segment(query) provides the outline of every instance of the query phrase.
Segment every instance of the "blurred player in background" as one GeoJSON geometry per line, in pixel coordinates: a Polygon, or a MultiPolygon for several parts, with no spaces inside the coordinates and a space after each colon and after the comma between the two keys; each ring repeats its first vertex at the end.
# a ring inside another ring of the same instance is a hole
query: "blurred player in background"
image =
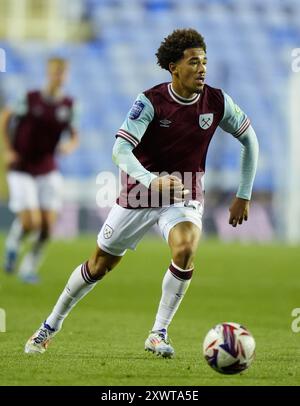
{"type": "Polygon", "coordinates": [[[24,236],[33,232],[35,236],[31,249],[24,258],[20,266],[19,275],[25,282],[32,283],[37,281],[37,272],[41,259],[43,248],[49,237],[61,205],[62,183],[62,178],[57,169],[55,158],[55,153],[70,154],[78,146],[78,134],[76,128],[76,118],[73,99],[65,95],[62,89],[67,77],[68,63],[64,58],[50,58],[47,64],[47,84],[42,90],[30,91],[12,108],[4,109],[1,119],[1,128],[4,139],[4,157],[7,167],[7,177],[9,189],[9,207],[16,215],[7,237],[4,269],[9,273],[14,271],[21,241],[24,236]],[[60,142],[64,132],[68,132],[70,136],[68,141],[60,142]]]}
{"type": "Polygon", "coordinates": [[[133,249],[153,224],[157,223],[170,248],[172,261],[163,279],[161,300],[153,327],[145,343],[145,349],[164,357],[173,357],[174,351],[168,340],[167,330],[189,286],[194,269],[193,261],[201,234],[204,197],[203,177],[208,146],[218,126],[238,139],[242,145],[242,155],[240,184],[230,208],[229,223],[234,227],[248,219],[249,204],[258,158],[258,141],[248,118],[226,93],[205,84],[206,66],[206,45],[202,36],[193,29],[175,31],[164,40],[157,52],[158,64],[172,74],[172,83],[163,83],[140,94],[117,134],[117,138],[113,150],[113,160],[126,174],[119,199],[110,212],[98,236],[98,247],[90,259],[75,269],[51,313],[26,344],[25,353],[41,353],[45,351],[49,341],[60,329],[65,318],[80,299],[93,289],[97,282],[118,264],[127,249],[133,249]],[[169,203],[164,203],[165,197],[169,197],[169,203]]]}

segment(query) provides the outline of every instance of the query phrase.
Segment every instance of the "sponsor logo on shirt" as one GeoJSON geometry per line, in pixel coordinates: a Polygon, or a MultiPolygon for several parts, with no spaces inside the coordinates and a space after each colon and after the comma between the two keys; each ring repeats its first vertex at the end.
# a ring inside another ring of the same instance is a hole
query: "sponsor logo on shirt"
{"type": "Polygon", "coordinates": [[[204,114],[200,114],[199,117],[199,124],[201,128],[205,130],[209,128],[212,125],[213,121],[213,113],[208,113],[204,114]]]}
{"type": "Polygon", "coordinates": [[[133,105],[129,114],[129,118],[133,120],[135,120],[139,117],[145,106],[141,101],[137,100],[138,101],[135,101],[133,105]]]}
{"type": "Polygon", "coordinates": [[[160,127],[170,127],[171,122],[172,123],[171,121],[166,119],[162,119],[161,121],[160,119],[160,127]]]}

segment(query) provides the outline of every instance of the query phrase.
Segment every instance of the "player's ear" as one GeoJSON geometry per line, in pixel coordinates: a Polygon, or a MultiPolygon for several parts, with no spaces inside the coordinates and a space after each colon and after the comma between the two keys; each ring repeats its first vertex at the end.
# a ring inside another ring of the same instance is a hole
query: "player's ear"
{"type": "Polygon", "coordinates": [[[172,75],[176,73],[177,73],[177,64],[172,62],[169,64],[169,71],[170,71],[172,75]]]}

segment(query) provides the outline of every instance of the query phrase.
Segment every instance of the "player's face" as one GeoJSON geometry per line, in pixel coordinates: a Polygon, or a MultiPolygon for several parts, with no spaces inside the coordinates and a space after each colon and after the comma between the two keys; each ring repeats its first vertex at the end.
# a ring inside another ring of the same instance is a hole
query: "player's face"
{"type": "Polygon", "coordinates": [[[67,76],[67,72],[68,68],[66,64],[58,62],[53,61],[48,64],[48,80],[51,87],[59,88],[63,85],[65,81],[67,76]]]}
{"type": "Polygon", "coordinates": [[[174,64],[172,71],[173,86],[175,84],[175,90],[179,91],[180,89],[182,97],[189,97],[196,93],[200,93],[203,89],[206,72],[206,68],[207,60],[205,51],[201,48],[191,48],[185,50],[183,58],[174,64]]]}

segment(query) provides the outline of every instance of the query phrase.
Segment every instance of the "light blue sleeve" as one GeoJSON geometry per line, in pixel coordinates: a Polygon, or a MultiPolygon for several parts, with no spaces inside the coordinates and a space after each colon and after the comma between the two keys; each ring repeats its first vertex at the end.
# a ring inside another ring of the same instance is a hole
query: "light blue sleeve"
{"type": "Polygon", "coordinates": [[[238,139],[242,143],[241,163],[241,169],[240,182],[238,190],[236,196],[243,199],[250,200],[252,192],[253,185],[256,172],[259,152],[259,146],[257,138],[255,133],[251,125],[238,139]]]}
{"type": "Polygon", "coordinates": [[[121,137],[118,137],[114,144],[113,151],[113,160],[116,165],[123,171],[135,179],[148,188],[153,179],[155,179],[157,176],[153,174],[146,169],[142,165],[133,153],[134,146],[126,140],[121,137]]]}
{"type": "Polygon", "coordinates": [[[237,138],[243,134],[247,129],[250,125],[250,121],[246,114],[243,112],[237,104],[235,104],[231,97],[224,92],[223,91],[224,99],[224,114],[219,126],[225,131],[232,134],[233,136],[237,138]]]}
{"type": "Polygon", "coordinates": [[[118,131],[116,136],[124,139],[131,143],[135,147],[139,144],[148,126],[152,120],[154,116],[154,109],[152,104],[148,98],[142,93],[138,95],[131,109],[127,115],[125,120],[118,131]]]}
{"type": "Polygon", "coordinates": [[[71,112],[70,123],[70,127],[75,128],[73,129],[78,129],[79,125],[80,115],[80,108],[77,101],[76,103],[74,100],[71,112]]]}
{"type": "Polygon", "coordinates": [[[23,94],[22,96],[15,100],[10,103],[8,107],[10,108],[15,115],[19,116],[23,116],[27,114],[28,110],[28,103],[27,94],[23,94]]]}

